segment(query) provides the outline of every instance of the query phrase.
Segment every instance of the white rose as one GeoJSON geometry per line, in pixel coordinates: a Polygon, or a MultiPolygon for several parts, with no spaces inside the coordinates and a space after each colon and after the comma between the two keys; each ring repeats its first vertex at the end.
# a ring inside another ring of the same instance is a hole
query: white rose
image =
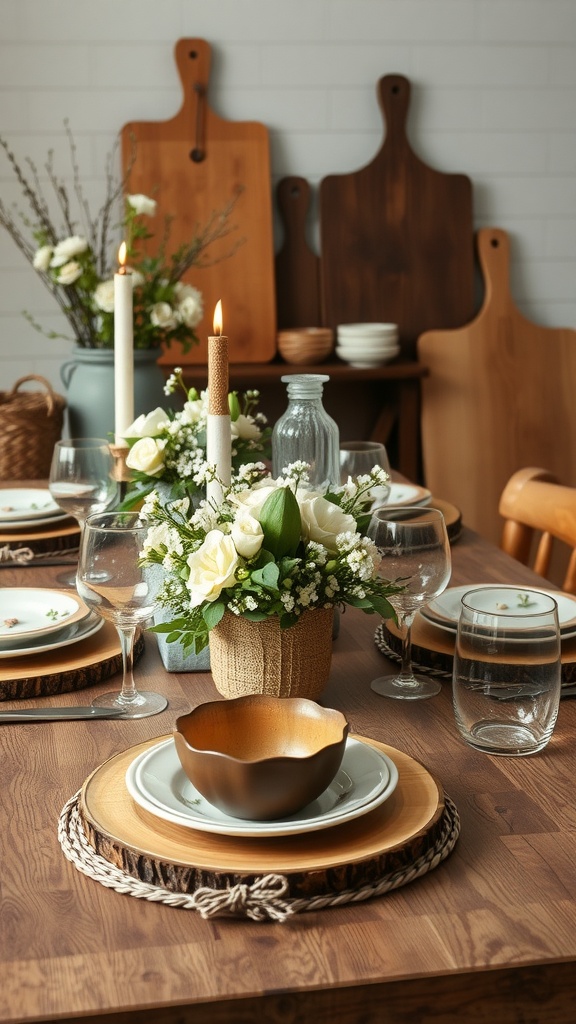
{"type": "Polygon", "coordinates": [[[94,292],[94,302],[97,307],[103,311],[110,313],[114,311],[114,283],[113,278],[99,283],[94,292]]]}
{"type": "Polygon", "coordinates": [[[250,489],[236,493],[230,494],[228,499],[230,503],[249,512],[254,516],[258,518],[261,510],[266,500],[272,493],[278,489],[276,484],[271,484],[265,481],[259,481],[250,488],[250,489]]]}
{"type": "Polygon", "coordinates": [[[126,458],[126,464],[128,467],[151,476],[159,476],[162,472],[164,468],[164,461],[163,456],[164,442],[158,442],[154,439],[150,437],[144,437],[137,441],[130,450],[126,458]]]}
{"type": "Polygon", "coordinates": [[[151,307],[150,314],[150,320],[153,325],[164,330],[173,330],[178,326],[177,319],[172,308],[168,302],[158,302],[151,307]]]}
{"type": "Polygon", "coordinates": [[[161,425],[168,420],[168,414],[160,407],[147,414],[142,414],[124,431],[124,438],[139,438],[152,437],[156,435],[160,432],[161,425]]]}
{"type": "Polygon", "coordinates": [[[157,205],[156,201],[143,194],[132,194],[126,196],[126,200],[137,215],[155,216],[157,205]]]}
{"type": "Polygon", "coordinates": [[[73,284],[82,275],[83,269],[81,265],[76,260],[71,260],[61,267],[56,278],[58,283],[66,286],[73,284]]]}
{"type": "Polygon", "coordinates": [[[54,268],[64,265],[71,258],[85,252],[88,248],[88,242],[84,237],[78,236],[70,236],[57,244],[54,249],[50,265],[54,268]]]}
{"type": "Polygon", "coordinates": [[[231,433],[232,437],[247,440],[255,440],[260,438],[261,434],[260,430],[253,420],[241,413],[237,419],[231,422],[231,433]]]}
{"type": "Polygon", "coordinates": [[[33,267],[41,272],[45,272],[48,270],[54,250],[50,245],[44,245],[36,250],[33,259],[33,267]]]}
{"type": "Polygon", "coordinates": [[[240,563],[239,557],[231,537],[223,534],[220,530],[215,529],[208,532],[202,546],[186,560],[191,571],[187,584],[190,594],[190,606],[196,607],[207,601],[212,602],[218,599],[222,589],[235,584],[235,572],[240,563]]]}
{"type": "Polygon", "coordinates": [[[207,414],[207,407],[206,403],[202,398],[197,400],[185,402],[183,408],[180,419],[182,423],[188,425],[197,425],[207,414]]]}
{"type": "Polygon", "coordinates": [[[300,503],[303,534],[304,538],[321,544],[332,553],[336,553],[336,536],[343,532],[357,532],[357,525],[353,516],[343,512],[340,507],[328,501],[323,496],[309,498],[304,498],[300,503]]]}
{"type": "Polygon", "coordinates": [[[202,319],[203,313],[203,303],[192,297],[188,297],[178,304],[177,309],[178,317],[185,326],[192,329],[198,325],[202,319]]]}
{"type": "Polygon", "coordinates": [[[246,511],[240,510],[236,516],[231,526],[231,536],[237,551],[241,556],[247,559],[253,558],[259,551],[263,542],[263,533],[262,528],[258,520],[252,515],[246,511]]]}

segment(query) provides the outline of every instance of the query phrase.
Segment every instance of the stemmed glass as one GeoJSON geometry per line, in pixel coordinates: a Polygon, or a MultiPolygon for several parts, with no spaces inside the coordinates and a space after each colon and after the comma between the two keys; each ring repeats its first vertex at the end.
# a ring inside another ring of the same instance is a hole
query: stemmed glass
{"type": "MultiPolygon", "coordinates": [[[[78,521],[81,537],[83,531],[84,523],[88,515],[110,508],[119,499],[119,482],[114,478],[115,461],[106,440],[99,438],[62,439],[55,444],[49,476],[49,490],[53,499],[60,508],[74,517],[78,521]]],[[[75,575],[60,581],[75,586],[75,575]]]]}
{"type": "MultiPolygon", "coordinates": [[[[380,442],[362,441],[340,441],[340,480],[343,485],[351,477],[357,477],[365,474],[369,474],[373,467],[380,466],[390,475],[390,464],[385,446],[380,442]]],[[[390,484],[373,488],[371,493],[374,500],[374,505],[383,505],[388,499],[390,492],[390,484]]]]}
{"type": "Polygon", "coordinates": [[[154,611],[156,590],[150,570],[140,565],[140,557],[149,528],[138,512],[117,512],[96,513],[87,518],[82,536],[76,584],[79,595],[90,608],[115,624],[121,643],[123,670],[122,691],[105,693],[92,702],[92,706],[124,709],[126,718],[139,718],[153,715],[163,710],[168,703],[165,697],[155,692],[137,690],[133,675],[133,654],[136,629],[150,619],[154,611]]]}
{"type": "Polygon", "coordinates": [[[431,697],[441,690],[440,684],[435,680],[414,674],[411,659],[411,629],[415,613],[421,605],[443,592],[449,582],[451,573],[451,555],[444,517],[440,511],[429,507],[405,507],[379,508],[373,512],[367,534],[374,542],[382,557],[380,571],[383,576],[392,580],[401,579],[405,586],[404,591],[390,596],[389,600],[396,612],[402,636],[402,659],[400,673],[393,675],[380,677],[372,681],[371,688],[380,695],[411,700],[431,697]]]}

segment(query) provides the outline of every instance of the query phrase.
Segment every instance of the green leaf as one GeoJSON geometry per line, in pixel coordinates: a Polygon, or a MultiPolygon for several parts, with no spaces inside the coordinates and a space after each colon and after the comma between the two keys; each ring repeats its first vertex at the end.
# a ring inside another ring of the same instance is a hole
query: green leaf
{"type": "Polygon", "coordinates": [[[213,628],[221,621],[225,611],[225,606],[224,602],[218,601],[207,604],[202,610],[202,617],[209,630],[213,628]]]}
{"type": "Polygon", "coordinates": [[[277,565],[271,560],[261,568],[253,571],[250,578],[251,582],[270,590],[276,591],[278,589],[279,569],[277,565]]]}

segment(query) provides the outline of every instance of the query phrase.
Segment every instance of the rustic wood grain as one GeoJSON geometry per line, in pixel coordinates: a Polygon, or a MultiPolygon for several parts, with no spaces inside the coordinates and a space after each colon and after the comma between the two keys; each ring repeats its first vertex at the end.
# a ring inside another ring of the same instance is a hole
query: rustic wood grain
{"type": "Polygon", "coordinates": [[[444,807],[442,788],[423,766],[394,748],[368,741],[392,758],[400,773],[396,792],[385,803],[368,815],[336,828],[289,837],[258,838],[211,835],[160,820],[136,805],[126,789],[125,776],[130,763],[150,744],[139,744],[105,763],[92,774],[83,787],[80,806],[82,820],[93,848],[111,863],[120,864],[131,876],[148,881],[152,878],[169,891],[193,892],[203,885],[221,889],[241,882],[252,884],[258,876],[271,872],[287,876],[290,898],[329,895],[362,888],[387,873],[405,868],[433,847],[439,838],[444,807]]]}
{"type": "MultiPolygon", "coordinates": [[[[114,625],[106,621],[100,631],[85,640],[41,654],[12,658],[3,658],[0,662],[0,701],[9,701],[51,696],[83,689],[100,683],[121,670],[122,660],[118,636],[114,625]]],[[[144,637],[141,633],[135,641],[134,650],[135,663],[141,656],[145,645],[144,637]]]]}
{"type": "Polygon", "coordinates": [[[188,271],[183,279],[198,288],[203,294],[204,317],[196,331],[201,342],[185,354],[175,342],[159,360],[162,364],[176,360],[178,365],[207,362],[207,337],[213,333],[212,320],[217,300],[223,303],[223,332],[230,337],[230,362],[265,362],[275,355],[276,322],[270,160],[267,127],[255,121],[228,121],[216,114],[208,102],[211,46],[203,39],[183,38],[175,45],[175,56],[183,93],[182,107],[172,119],[164,122],[131,122],[122,128],[123,167],[128,168],[135,143],[135,158],[130,176],[129,191],[154,196],[159,206],[149,228],[155,236],[154,255],[163,232],[165,215],[171,215],[170,252],[194,238],[197,227],[203,225],[230,202],[236,200],[230,218],[231,234],[214,244],[201,260],[210,264],[188,271]],[[226,258],[235,247],[233,256],[226,258]]]}
{"type": "Polygon", "coordinates": [[[284,231],[284,235],[281,246],[276,255],[275,265],[277,315],[278,328],[321,326],[320,298],[320,261],[318,255],[310,248],[307,238],[307,221],[311,200],[311,186],[303,177],[290,176],[280,180],[276,190],[277,202],[284,231]]]}
{"type": "MultiPolygon", "coordinates": [[[[447,631],[436,627],[417,613],[412,628],[412,654],[414,661],[426,667],[452,673],[455,640],[455,636],[447,631]]],[[[562,640],[561,653],[561,676],[563,685],[572,684],[576,679],[576,639],[562,640]]],[[[401,653],[402,642],[398,628],[392,621],[384,624],[385,639],[394,653],[401,653]]]]}
{"type": "Polygon", "coordinates": [[[427,166],[412,149],[406,131],[411,85],[404,75],[386,75],[378,81],[378,98],[387,128],[382,147],[371,162],[359,170],[322,179],[319,190],[321,253],[320,275],[323,323],[334,328],[340,323],[363,321],[382,321],[398,323],[403,355],[414,356],[417,336],[425,330],[461,326],[473,316],[474,306],[472,183],[465,174],[446,174],[427,166]]]}
{"type": "MultiPolygon", "coordinates": [[[[109,890],[78,872],[61,854],[55,827],[62,807],[98,765],[132,746],[170,733],[177,715],[217,694],[209,674],[165,673],[151,636],[138,668],[138,683],[165,693],[171,703],[160,715],[142,720],[11,725],[0,728],[2,775],[0,986],[0,1023],[92,1019],[115,1024],[254,1024],[261,1021],[390,1024],[467,1022],[473,1024],[573,1024],[576,989],[576,950],[574,864],[576,857],[576,811],[573,794],[573,740],[576,727],[576,705],[564,700],[552,740],[543,752],[530,758],[496,758],[471,750],[457,737],[447,687],[433,700],[403,703],[379,698],[368,685],[387,663],[374,644],[375,618],[350,609],[342,615],[330,680],[321,701],[344,710],[354,731],[405,752],[435,775],[461,811],[462,829],[456,848],[441,868],[379,900],[296,916],[285,923],[268,925],[220,918],[206,923],[195,914],[141,901],[109,890]]],[[[453,550],[453,582],[538,582],[535,575],[465,529],[453,550]]],[[[6,585],[36,585],[52,586],[57,570],[4,570],[6,585]]]]}
{"type": "Polygon", "coordinates": [[[510,291],[510,239],[503,229],[483,228],[477,233],[477,247],[486,289],[483,305],[475,319],[458,329],[426,331],[418,340],[418,355],[430,371],[422,384],[421,433],[425,480],[433,491],[461,508],[466,524],[497,544],[504,524],[498,512],[499,498],[512,473],[529,465],[550,470],[563,485],[576,486],[573,382],[576,377],[576,330],[541,326],[526,319],[517,307],[510,291]]]}

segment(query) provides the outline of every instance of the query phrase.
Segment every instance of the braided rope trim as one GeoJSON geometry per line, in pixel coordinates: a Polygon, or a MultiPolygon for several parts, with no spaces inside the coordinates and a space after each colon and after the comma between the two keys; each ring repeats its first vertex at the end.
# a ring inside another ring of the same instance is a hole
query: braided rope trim
{"type": "MultiPolygon", "coordinates": [[[[380,652],[390,659],[400,664],[402,660],[401,655],[390,647],[385,638],[385,629],[383,623],[375,630],[374,641],[380,652]]],[[[431,677],[436,677],[452,681],[452,673],[439,668],[421,665],[413,660],[411,665],[415,671],[420,672],[431,677]]]]}
{"type": "Polygon", "coordinates": [[[256,921],[269,921],[282,922],[294,914],[365,901],[397,889],[436,868],[453,850],[460,833],[460,818],[456,807],[450,798],[446,796],[441,832],[435,844],[411,865],[384,875],[374,882],[355,890],[346,890],[340,893],[304,898],[291,899],[287,896],[289,885],[286,876],[272,873],[256,879],[251,885],[241,883],[226,889],[199,888],[194,894],[175,893],[132,877],[97,854],[88,842],[79,812],[79,791],[63,806],[58,825],[58,839],[65,857],[81,872],[106,887],[126,895],[183,909],[196,910],[204,920],[214,917],[244,917],[256,921]]]}

